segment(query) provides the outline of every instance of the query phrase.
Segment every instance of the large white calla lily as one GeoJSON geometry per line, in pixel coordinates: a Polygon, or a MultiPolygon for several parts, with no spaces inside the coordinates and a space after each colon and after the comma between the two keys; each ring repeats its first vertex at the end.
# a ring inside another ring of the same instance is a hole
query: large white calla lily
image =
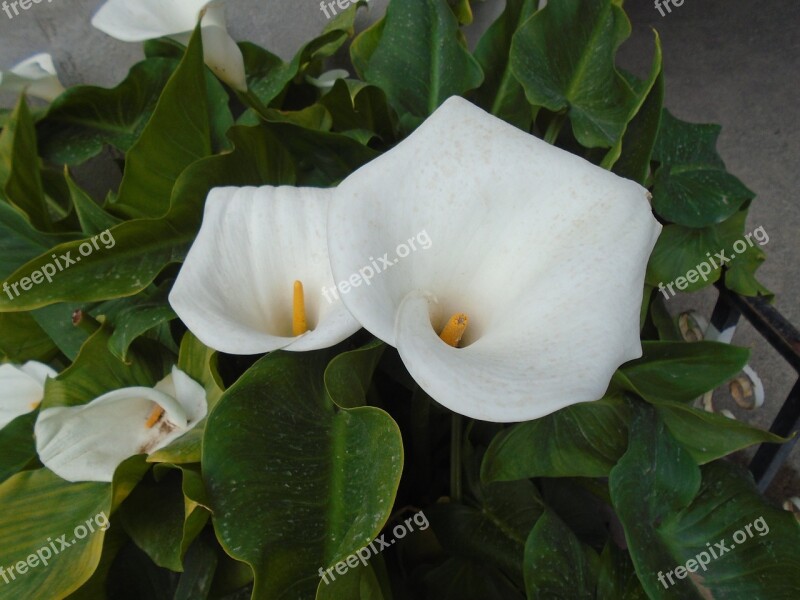
{"type": "Polygon", "coordinates": [[[19,93],[24,92],[31,96],[37,97],[50,102],[64,92],[64,88],[60,81],[56,72],[52,57],[46,53],[42,53],[33,56],[21,62],[5,72],[0,72],[0,91],[5,92],[19,93]]]}
{"type": "Polygon", "coordinates": [[[354,317],[374,335],[396,347],[411,375],[431,397],[457,413],[488,421],[509,422],[538,418],[571,404],[601,398],[616,367],[640,355],[639,318],[646,264],[661,228],[651,213],[647,190],[514,128],[460,98],[450,98],[402,144],[350,175],[336,190],[328,222],[332,270],[337,280],[345,279],[373,256],[380,256],[419,231],[426,231],[433,245],[427,251],[408,253],[367,285],[354,288],[342,298],[354,317]]]}
{"type": "Polygon", "coordinates": [[[6,364],[0,365],[0,430],[19,416],[29,413],[36,409],[43,399],[45,382],[48,377],[55,378],[58,374],[47,365],[32,360],[20,366],[6,364]]]}
{"type": "Polygon", "coordinates": [[[61,478],[71,482],[86,481],[111,482],[117,466],[128,458],[140,454],[149,454],[164,447],[191,429],[207,415],[207,401],[204,388],[175,366],[171,374],[157,384],[154,388],[144,387],[124,388],[107,393],[82,406],[47,408],[40,413],[34,428],[38,455],[42,463],[61,478]]]}
{"type": "Polygon", "coordinates": [[[170,304],[191,331],[207,346],[231,354],[258,354],[280,349],[304,351],[329,347],[347,338],[361,328],[340,301],[325,293],[334,285],[329,263],[326,230],[326,214],[332,191],[325,189],[265,186],[258,188],[215,188],[206,201],[203,223],[170,294],[170,304]]]}
{"type": "Polygon", "coordinates": [[[247,87],[243,56],[236,43],[227,32],[223,0],[108,0],[99,10],[91,21],[94,27],[117,39],[129,42],[144,41],[161,37],[169,37],[187,45],[202,14],[201,28],[206,63],[218,77],[239,91],[246,91],[247,87]]]}

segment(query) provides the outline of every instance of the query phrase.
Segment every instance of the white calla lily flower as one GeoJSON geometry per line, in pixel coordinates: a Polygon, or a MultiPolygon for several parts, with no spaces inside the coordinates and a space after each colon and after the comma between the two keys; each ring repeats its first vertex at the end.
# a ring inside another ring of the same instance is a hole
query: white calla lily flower
{"type": "Polygon", "coordinates": [[[40,413],[34,428],[38,455],[42,463],[61,478],[71,482],[88,481],[111,482],[117,466],[128,458],[140,454],[149,454],[164,447],[190,430],[206,416],[208,407],[204,388],[175,366],[172,373],[153,387],[132,387],[111,391],[84,405],[77,406],[48,408],[40,413]]]}
{"type": "Polygon", "coordinates": [[[433,244],[429,250],[409,254],[372,279],[371,285],[354,288],[342,298],[353,316],[375,336],[396,347],[411,375],[431,397],[457,413],[485,421],[506,422],[536,419],[572,404],[601,398],[617,366],[640,356],[639,321],[646,263],[662,227],[652,215],[646,189],[510,126],[460,98],[451,98],[400,145],[356,171],[336,188],[328,223],[331,266],[337,281],[418,231],[426,231],[433,244]]]}
{"type": "Polygon", "coordinates": [[[251,355],[282,349],[293,351],[315,350],[335,345],[361,329],[340,301],[324,294],[335,285],[330,269],[326,231],[327,210],[332,191],[326,189],[264,186],[266,187],[218,188],[212,190],[206,202],[203,223],[169,296],[170,304],[189,329],[207,346],[229,354],[251,355]]]}
{"type": "Polygon", "coordinates": [[[5,72],[0,71],[0,91],[5,92],[19,93],[24,92],[29,95],[51,102],[65,90],[58,77],[51,55],[44,53],[40,53],[21,62],[5,72]]]}
{"type": "Polygon", "coordinates": [[[18,417],[31,412],[37,408],[43,399],[45,382],[48,377],[54,378],[58,375],[53,369],[46,365],[35,361],[30,361],[20,366],[5,364],[0,365],[0,430],[18,417]]]}
{"type": "Polygon", "coordinates": [[[168,37],[187,45],[198,22],[202,15],[201,27],[205,61],[218,77],[239,91],[246,91],[247,87],[243,55],[235,41],[227,32],[223,0],[108,0],[95,15],[91,22],[94,27],[119,40],[129,42],[139,42],[162,37],[168,37]]]}

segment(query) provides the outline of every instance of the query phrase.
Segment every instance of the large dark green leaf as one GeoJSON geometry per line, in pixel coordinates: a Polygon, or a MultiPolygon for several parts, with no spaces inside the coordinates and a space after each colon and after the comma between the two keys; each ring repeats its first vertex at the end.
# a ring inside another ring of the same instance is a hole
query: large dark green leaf
{"type": "Polygon", "coordinates": [[[521,589],[523,585],[523,557],[526,540],[532,528],[542,513],[543,503],[534,485],[528,481],[498,482],[482,486],[480,505],[475,507],[455,502],[437,504],[425,509],[433,530],[442,546],[448,554],[461,560],[474,561],[498,570],[521,589]]]}
{"type": "Polygon", "coordinates": [[[112,90],[93,86],[76,86],[69,89],[51,104],[47,116],[38,123],[39,147],[42,157],[53,163],[73,165],[82,163],[100,153],[106,143],[126,153],[138,138],[151,116],[166,84],[178,64],[176,59],[150,58],[133,66],[125,80],[112,90]]]}
{"type": "Polygon", "coordinates": [[[508,0],[504,11],[500,16],[487,30],[478,43],[474,55],[483,69],[485,80],[475,93],[476,103],[492,114],[526,131],[530,128],[534,111],[527,101],[524,90],[512,72],[510,61],[510,52],[513,35],[525,20],[535,13],[539,4],[538,0],[508,0]]]}
{"type": "Polygon", "coordinates": [[[594,600],[599,567],[598,555],[589,547],[583,544],[574,534],[555,514],[548,510],[541,516],[528,537],[525,546],[524,570],[527,595],[528,600],[551,600],[555,599],[586,600],[594,600]]]}
{"type": "Polygon", "coordinates": [[[375,537],[388,519],[402,470],[403,459],[401,436],[396,424],[384,411],[371,407],[341,409],[328,399],[323,382],[326,353],[274,353],[262,358],[226,392],[209,417],[203,442],[203,473],[209,493],[216,532],[230,555],[251,565],[255,573],[254,598],[312,598],[319,582],[318,573],[357,551],[375,537]]]}
{"type": "Polygon", "coordinates": [[[57,353],[58,349],[49,337],[36,322],[29,313],[0,313],[0,361],[7,361],[20,363],[30,360],[46,361],[57,353]]]}
{"type": "Polygon", "coordinates": [[[614,61],[617,49],[630,33],[630,24],[622,8],[611,0],[560,0],[549,4],[525,22],[515,34],[511,49],[511,66],[514,74],[524,87],[527,98],[531,104],[544,107],[555,112],[567,110],[576,139],[586,147],[611,146],[619,138],[630,115],[634,99],[633,92],[615,68],[614,61]]]}
{"type": "Polygon", "coordinates": [[[628,451],[611,473],[610,482],[611,497],[623,527],[638,577],[650,598],[667,600],[721,598],[737,599],[768,598],[791,598],[800,587],[800,563],[796,551],[800,538],[800,526],[791,514],[771,506],[757,493],[751,477],[730,463],[716,462],[699,469],[688,453],[671,436],[653,408],[637,403],[628,451]]]}
{"type": "Polygon", "coordinates": [[[605,477],[626,449],[628,412],[627,405],[620,396],[609,396],[597,401],[578,404],[563,409],[542,418],[512,426],[497,435],[484,456],[480,474],[484,481],[497,481],[523,479],[533,477],[605,477]]]}
{"type": "Polygon", "coordinates": [[[369,56],[364,74],[366,81],[376,85],[385,91],[391,103],[400,114],[409,116],[406,121],[408,125],[428,116],[450,96],[460,95],[479,86],[483,79],[481,67],[467,50],[459,34],[458,23],[446,0],[419,0],[412,2],[394,2],[389,5],[379,42],[369,56]]]}
{"type": "Polygon", "coordinates": [[[658,401],[662,400],[679,402],[692,400],[713,389],[736,375],[746,365],[750,350],[722,343],[707,341],[689,343],[679,342],[642,341],[643,356],[621,367],[615,379],[627,389],[638,394],[647,400],[658,401]]]}

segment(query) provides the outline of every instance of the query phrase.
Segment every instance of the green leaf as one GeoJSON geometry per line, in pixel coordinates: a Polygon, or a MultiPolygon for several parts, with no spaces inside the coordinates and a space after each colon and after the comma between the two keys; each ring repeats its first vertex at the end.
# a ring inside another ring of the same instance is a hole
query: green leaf
{"type": "Polygon", "coordinates": [[[57,353],[58,349],[49,337],[36,322],[29,313],[0,313],[0,362],[6,361],[10,362],[21,363],[31,360],[47,361],[57,353]]]}
{"type": "Polygon", "coordinates": [[[70,193],[71,199],[81,225],[82,232],[86,235],[91,236],[102,232],[109,229],[114,226],[119,224],[121,220],[108,213],[102,208],[84,191],[76,184],[65,167],[65,177],[70,193]]]}
{"type": "Polygon", "coordinates": [[[164,215],[170,206],[170,198],[177,179],[189,165],[212,153],[210,115],[206,87],[202,40],[198,25],[183,59],[175,72],[167,83],[152,115],[141,135],[126,155],[126,165],[118,196],[111,207],[127,218],[156,217],[164,215]]]}
{"type": "Polygon", "coordinates": [[[38,159],[34,122],[23,94],[13,113],[0,134],[0,204],[4,199],[24,213],[34,227],[44,231],[51,231],[52,221],[47,208],[38,159]]]}
{"type": "Polygon", "coordinates": [[[389,110],[388,102],[384,93],[380,88],[358,81],[341,79],[336,81],[332,89],[320,99],[320,103],[327,108],[333,119],[333,126],[336,131],[343,132],[365,130],[380,137],[384,142],[389,143],[394,139],[395,133],[394,114],[389,110]]]}
{"type": "MultiPolygon", "coordinates": [[[[75,239],[76,235],[72,234],[53,234],[43,233],[35,229],[18,209],[0,199],[0,277],[5,278],[12,273],[21,265],[41,254],[50,248],[65,241],[75,239]]],[[[5,289],[2,295],[7,295],[5,289]]],[[[14,283],[13,279],[9,283],[14,283]]]]}
{"type": "Polygon", "coordinates": [[[745,202],[753,199],[756,196],[735,177],[723,170],[692,165],[679,166],[663,165],[656,171],[653,192],[653,205],[658,214],[670,221],[687,227],[700,228],[720,223],[735,214],[745,202]]]}
{"type": "Polygon", "coordinates": [[[609,483],[614,506],[622,524],[638,577],[650,598],[669,600],[676,599],[729,598],[733,600],[757,598],[790,598],[800,586],[800,573],[796,552],[800,537],[800,526],[790,513],[773,507],[758,494],[750,476],[738,467],[720,460],[699,469],[689,455],[670,435],[654,410],[637,402],[629,450],[612,472],[609,483]],[[678,567],[684,570],[680,579],[675,572],[678,567]]]}
{"type": "Polygon", "coordinates": [[[186,487],[195,486],[203,487],[199,473],[186,469],[168,469],[169,474],[157,482],[152,476],[141,481],[120,508],[119,514],[124,528],[136,545],[146,553],[156,565],[178,572],[183,572],[183,559],[190,545],[204,527],[210,515],[207,510],[188,498],[185,494],[186,487]]]}
{"type": "Polygon", "coordinates": [[[481,67],[467,50],[459,34],[458,23],[446,0],[421,0],[414,2],[393,2],[388,7],[380,40],[369,57],[363,78],[384,90],[391,103],[400,114],[419,119],[427,117],[450,96],[462,94],[479,86],[484,78],[481,67]]]}
{"type": "Polygon", "coordinates": [[[713,389],[735,376],[746,365],[750,354],[748,349],[717,342],[705,341],[688,343],[683,342],[642,341],[643,356],[622,366],[614,379],[625,388],[638,394],[648,401],[656,402],[661,401],[685,402],[692,400],[713,389]]]}
{"type": "Polygon", "coordinates": [[[538,8],[539,0],[508,0],[504,11],[486,31],[478,43],[474,54],[485,75],[484,83],[475,91],[475,102],[487,111],[525,131],[529,131],[533,118],[533,111],[526,99],[524,89],[512,72],[510,61],[510,53],[513,35],[518,29],[538,8]]]}
{"type": "Polygon", "coordinates": [[[499,570],[521,589],[523,584],[523,555],[527,536],[542,513],[543,503],[534,485],[528,481],[490,483],[482,487],[483,495],[479,506],[474,507],[454,502],[436,504],[424,509],[438,540],[447,553],[460,559],[476,562],[499,570]]]}
{"type": "Polygon", "coordinates": [[[386,348],[384,343],[376,339],[359,349],[341,354],[335,357],[325,370],[324,377],[328,397],[341,408],[353,408],[365,405],[368,388],[375,370],[386,348]]]}
{"type": "Polygon", "coordinates": [[[633,92],[616,69],[614,63],[617,48],[630,35],[630,24],[622,8],[611,0],[562,0],[550,3],[525,22],[515,34],[511,49],[511,65],[514,74],[524,87],[527,98],[531,104],[544,107],[553,112],[567,111],[575,137],[586,148],[610,146],[620,137],[628,120],[634,100],[633,92]]]}
{"type": "Polygon", "coordinates": [[[64,598],[88,580],[98,565],[109,517],[114,507],[124,498],[141,475],[141,461],[132,460],[124,463],[116,471],[113,484],[101,483],[68,483],[46,469],[18,473],[0,485],[0,528],[3,532],[3,542],[0,546],[0,565],[5,568],[2,586],[4,598],[64,598]]]}
{"type": "Polygon", "coordinates": [[[113,355],[124,362],[128,362],[128,350],[133,341],[151,329],[177,318],[168,301],[168,297],[171,285],[163,284],[150,294],[141,294],[135,297],[134,302],[119,312],[112,320],[114,330],[109,341],[109,349],[113,355]]]}
{"type": "Polygon", "coordinates": [[[438,600],[524,600],[525,596],[501,571],[494,567],[478,561],[473,561],[460,558],[448,558],[441,564],[422,575],[422,583],[427,593],[426,598],[434,598],[438,600]]]}
{"type": "Polygon", "coordinates": [[[677,224],[694,228],[702,228],[722,222],[735,214],[743,204],[754,198],[754,194],[735,177],[725,171],[725,167],[715,148],[720,131],[719,126],[692,124],[678,120],[665,109],[662,118],[653,158],[662,163],[656,173],[653,191],[653,204],[656,211],[664,218],[677,224]]]}
{"type": "MultiPolygon", "coordinates": [[[[233,127],[228,134],[235,147],[233,151],[198,161],[182,173],[175,184],[170,212],[164,218],[131,220],[112,228],[110,232],[115,242],[114,248],[97,250],[69,268],[68,276],[57,276],[51,284],[37,286],[12,301],[0,294],[0,310],[28,310],[59,302],[106,300],[133,295],[145,289],[166,265],[183,260],[199,228],[206,196],[210,188],[227,185],[294,184],[294,166],[292,160],[273,135],[262,127],[233,127]]],[[[24,265],[9,277],[9,281],[17,281],[53,261],[51,254],[78,253],[79,242],[71,242],[56,247],[24,265]]]]}
{"type": "Polygon", "coordinates": [[[650,170],[650,164],[660,122],[664,96],[664,80],[662,64],[662,51],[660,38],[657,32],[654,32],[656,49],[650,76],[643,86],[643,91],[638,93],[638,99],[623,134],[614,145],[603,160],[602,166],[613,170],[616,174],[633,180],[642,185],[646,185],[650,170]]]}
{"type": "Polygon", "coordinates": [[[362,80],[366,80],[365,74],[372,56],[380,43],[386,23],[385,17],[382,17],[364,30],[352,41],[350,48],[350,55],[351,61],[358,75],[362,80]]]}
{"type": "Polygon", "coordinates": [[[628,552],[618,548],[613,540],[609,540],[604,548],[600,557],[600,566],[597,583],[597,600],[647,600],[647,596],[642,587],[637,577],[628,552]]]}
{"type": "Polygon", "coordinates": [[[589,547],[583,544],[565,524],[551,511],[547,510],[536,523],[526,541],[524,562],[526,591],[528,600],[548,600],[559,598],[594,600],[599,567],[598,555],[589,547]]]}
{"type": "Polygon", "coordinates": [[[19,416],[0,430],[0,482],[4,481],[21,470],[33,459],[37,456],[33,431],[35,422],[39,411],[34,411],[25,415],[19,416]]]}
{"type": "Polygon", "coordinates": [[[537,477],[602,477],[607,475],[618,459],[625,452],[627,441],[627,422],[629,418],[627,405],[620,396],[607,396],[601,400],[573,405],[537,420],[521,423],[504,430],[495,437],[484,456],[481,468],[482,481],[504,481],[537,477]]]}
{"type": "Polygon", "coordinates": [[[281,142],[293,157],[297,165],[297,186],[326,187],[336,184],[360,167],[378,156],[377,152],[344,135],[307,129],[291,123],[268,123],[263,126],[281,142]]]}
{"type": "Polygon", "coordinates": [[[725,286],[732,291],[747,296],[758,296],[758,295],[770,297],[775,296],[771,291],[756,280],[755,276],[755,272],[766,259],[765,253],[759,248],[751,245],[744,253],[737,256],[737,260],[732,262],[725,274],[725,286]]]}
{"type": "Polygon", "coordinates": [[[700,165],[719,168],[724,168],[724,164],[718,154],[716,148],[717,142],[721,129],[720,125],[706,124],[694,124],[682,121],[674,117],[668,110],[664,108],[656,143],[653,152],[653,159],[663,164],[678,165],[700,165]]]}
{"type": "Polygon", "coordinates": [[[37,309],[28,313],[38,325],[55,344],[62,353],[70,360],[74,360],[83,344],[89,336],[89,332],[84,327],[77,327],[74,323],[75,311],[82,310],[83,306],[77,303],[70,304],[55,304],[37,309]]]}
{"type": "MultiPolygon", "coordinates": [[[[357,567],[351,568],[343,575],[336,574],[336,579],[328,582],[320,581],[315,600],[339,600],[345,598],[349,600],[391,600],[391,596],[384,596],[383,590],[371,563],[364,565],[359,562],[357,567]]],[[[373,561],[378,560],[373,557],[373,561]]]]}
{"type": "Polygon", "coordinates": [[[219,561],[215,548],[201,537],[194,542],[186,554],[184,565],[184,572],[179,581],[173,600],[204,600],[209,597],[214,577],[219,561]]]}
{"type": "Polygon", "coordinates": [[[370,406],[339,410],[327,397],[322,383],[326,353],[275,353],[263,357],[225,393],[209,418],[203,442],[203,473],[208,489],[217,534],[228,554],[251,565],[255,573],[254,598],[312,597],[318,585],[317,573],[358,550],[375,537],[388,519],[402,471],[403,458],[401,436],[396,424],[386,413],[370,406]]]}
{"type": "Polygon", "coordinates": [[[725,416],[696,409],[681,403],[659,401],[656,405],[659,414],[673,436],[689,453],[697,464],[702,465],[752,445],[764,442],[771,443],[781,443],[788,441],[769,432],[725,416]]]}
{"type": "Polygon", "coordinates": [[[178,64],[177,60],[170,58],[150,58],[133,66],[125,80],[112,90],[93,86],[76,86],[70,88],[50,105],[47,116],[38,123],[39,149],[43,158],[52,163],[71,165],[81,164],[100,153],[105,145],[110,145],[123,152],[129,151],[139,137],[150,118],[165,86],[178,64]]]}

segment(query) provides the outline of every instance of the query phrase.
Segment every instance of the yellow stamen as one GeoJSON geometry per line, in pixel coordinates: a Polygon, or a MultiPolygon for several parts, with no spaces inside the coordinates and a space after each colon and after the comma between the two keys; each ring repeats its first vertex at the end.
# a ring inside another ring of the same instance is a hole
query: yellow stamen
{"type": "Polygon", "coordinates": [[[40,402],[34,402],[30,405],[32,410],[34,410],[42,403],[40,402]]]}
{"type": "Polygon", "coordinates": [[[466,329],[468,324],[468,318],[466,314],[462,313],[456,313],[451,317],[446,325],[442,330],[439,336],[444,342],[453,347],[458,347],[459,344],[466,329]]]}
{"type": "Polygon", "coordinates": [[[294,282],[293,311],[292,330],[295,337],[303,334],[308,331],[305,308],[303,286],[301,282],[298,280],[294,282]]]}
{"type": "Polygon", "coordinates": [[[161,406],[156,404],[153,409],[148,418],[144,426],[149,429],[155,426],[165,411],[161,406]]]}

